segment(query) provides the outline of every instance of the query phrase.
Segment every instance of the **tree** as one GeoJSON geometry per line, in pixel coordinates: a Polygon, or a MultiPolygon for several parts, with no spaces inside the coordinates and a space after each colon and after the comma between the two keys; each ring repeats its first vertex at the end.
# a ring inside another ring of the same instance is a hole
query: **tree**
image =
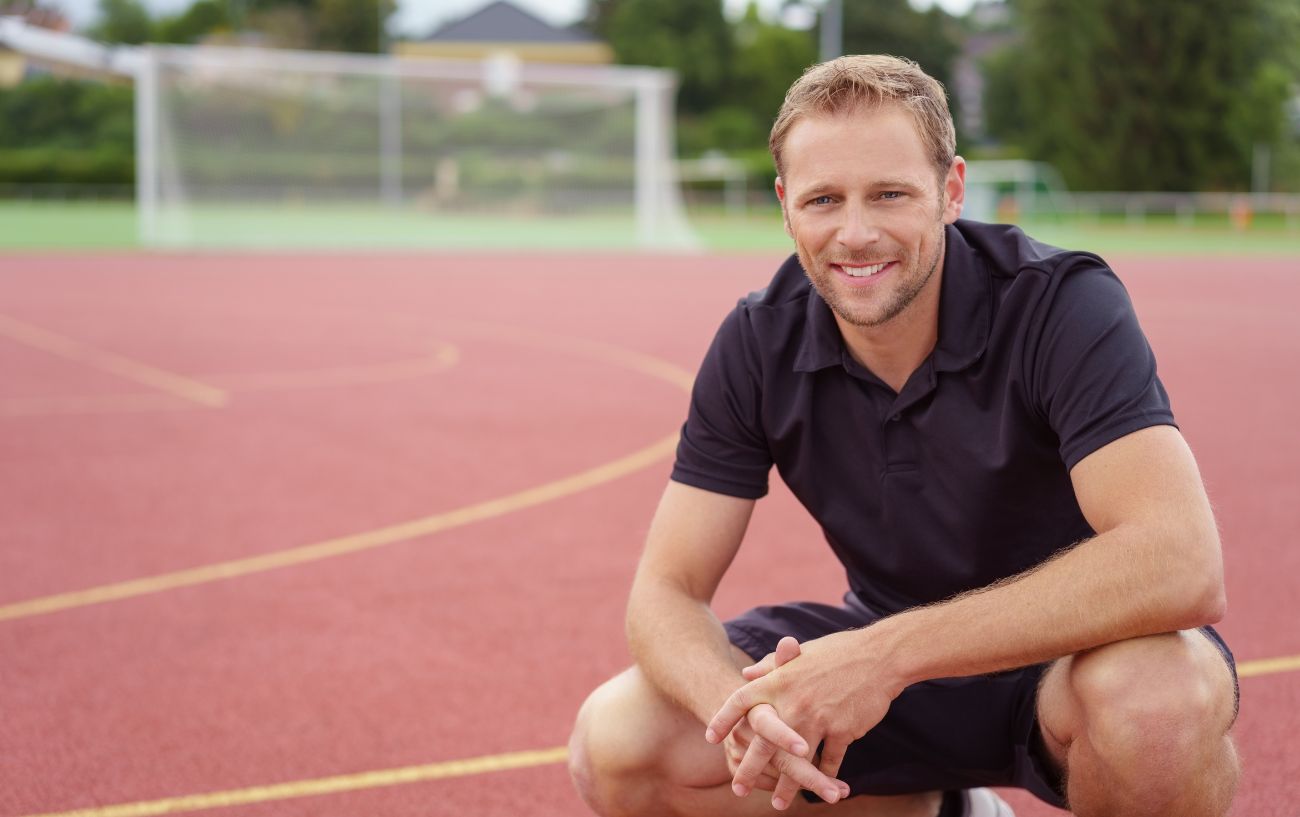
{"type": "Polygon", "coordinates": [[[327,50],[374,53],[385,47],[386,37],[381,36],[381,26],[386,28],[388,19],[396,9],[395,0],[315,0],[314,9],[317,34],[315,47],[327,50]]]}
{"type": "Polygon", "coordinates": [[[598,19],[597,32],[607,39],[619,63],[673,68],[679,77],[678,107],[683,112],[702,113],[717,105],[729,90],[730,66],[733,53],[731,31],[724,17],[721,0],[598,0],[588,15],[598,19]]]}
{"type": "Polygon", "coordinates": [[[99,0],[99,20],[91,30],[92,36],[107,43],[138,44],[151,40],[153,32],[153,24],[148,12],[139,0],[99,0]]]}
{"type": "Polygon", "coordinates": [[[756,2],[750,2],[744,17],[734,26],[735,46],[734,71],[732,100],[749,110],[761,121],[770,123],[774,119],[788,89],[806,68],[817,61],[817,45],[808,31],[796,30],[763,21],[759,16],[756,2]]]}
{"type": "Polygon", "coordinates": [[[1056,165],[1071,186],[1078,189],[1149,190],[1245,189],[1249,184],[1251,144],[1277,134],[1286,82],[1270,52],[1270,9],[1286,5],[1275,0],[1204,0],[1193,4],[1172,0],[1022,0],[1021,6],[1026,34],[1022,81],[1024,110],[1029,112],[1024,143],[1030,154],[1056,165]]]}
{"type": "Polygon", "coordinates": [[[871,2],[843,2],[843,51],[848,54],[886,54],[908,58],[918,63],[923,70],[950,88],[953,64],[960,51],[955,22],[949,15],[936,6],[924,12],[915,10],[907,0],[871,0],[871,2]]]}
{"type": "Polygon", "coordinates": [[[198,0],[183,12],[177,15],[160,19],[156,25],[156,39],[161,42],[194,44],[213,32],[230,29],[234,27],[229,15],[229,4],[220,0],[198,0]]]}

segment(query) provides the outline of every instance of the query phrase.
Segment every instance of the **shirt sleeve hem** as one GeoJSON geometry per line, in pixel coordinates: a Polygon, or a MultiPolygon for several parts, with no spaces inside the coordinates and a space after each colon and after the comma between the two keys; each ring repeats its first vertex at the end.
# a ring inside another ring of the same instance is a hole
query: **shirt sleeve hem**
{"type": "Polygon", "coordinates": [[[715,477],[698,474],[683,470],[679,465],[673,469],[670,477],[672,481],[712,492],[743,499],[760,499],[768,493],[768,484],[757,485],[726,480],[715,477]]]}

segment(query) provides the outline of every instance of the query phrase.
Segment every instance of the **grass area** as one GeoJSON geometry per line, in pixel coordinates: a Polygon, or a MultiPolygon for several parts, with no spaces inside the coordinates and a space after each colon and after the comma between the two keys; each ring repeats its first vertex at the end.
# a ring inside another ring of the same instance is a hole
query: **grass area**
{"type": "MultiPolygon", "coordinates": [[[[629,216],[616,214],[547,218],[502,215],[491,217],[441,215],[422,211],[288,205],[272,208],[227,207],[205,209],[203,217],[178,226],[189,235],[193,246],[220,249],[476,249],[611,250],[635,247],[635,229],[629,216]]],[[[1070,221],[1055,219],[1024,222],[1025,231],[1048,244],[1102,253],[1149,254],[1267,254],[1300,255],[1300,225],[1289,225],[1280,218],[1256,220],[1247,231],[1234,229],[1225,218],[1201,217],[1189,224],[1156,215],[1137,225],[1121,217],[1070,221]]],[[[135,207],[129,202],[0,201],[0,250],[122,250],[139,248],[135,207]]],[[[691,223],[705,248],[714,251],[785,251],[793,247],[782,227],[779,211],[774,207],[737,215],[704,208],[691,211],[691,223]]]]}

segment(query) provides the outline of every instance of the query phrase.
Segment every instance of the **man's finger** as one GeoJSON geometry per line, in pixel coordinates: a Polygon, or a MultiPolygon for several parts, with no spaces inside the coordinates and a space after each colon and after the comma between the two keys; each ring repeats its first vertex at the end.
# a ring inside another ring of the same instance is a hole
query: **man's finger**
{"type": "Polygon", "coordinates": [[[821,772],[827,776],[833,778],[837,776],[847,751],[850,741],[827,736],[823,742],[820,760],[818,766],[821,772]]]}
{"type": "Polygon", "coordinates": [[[763,659],[748,667],[742,668],[741,673],[744,678],[751,681],[762,677],[800,655],[801,650],[798,642],[794,637],[786,636],[780,640],[775,651],[767,654],[763,659]]]}
{"type": "Polygon", "coordinates": [[[774,654],[775,658],[775,666],[779,667],[799,656],[801,652],[799,642],[794,637],[786,636],[779,641],[774,654]]]}
{"type": "Polygon", "coordinates": [[[809,761],[801,757],[797,757],[785,752],[778,752],[773,762],[782,775],[792,778],[797,787],[812,791],[829,803],[835,803],[843,797],[845,792],[844,784],[837,780],[826,776],[809,761]]]}
{"type": "Polygon", "coordinates": [[[795,730],[783,721],[772,706],[768,704],[760,704],[747,713],[747,720],[756,735],[763,737],[780,748],[799,757],[810,755],[809,745],[795,730]]]}
{"type": "Polygon", "coordinates": [[[705,740],[711,743],[719,743],[742,719],[747,717],[756,734],[761,735],[779,747],[799,756],[808,754],[808,746],[798,733],[782,721],[771,706],[754,700],[752,691],[753,684],[749,684],[733,693],[706,727],[705,740]]]}
{"type": "Polygon", "coordinates": [[[778,747],[761,737],[756,737],[751,742],[733,777],[732,790],[739,797],[747,796],[755,787],[759,778],[763,775],[777,753],[778,747]]]}
{"type": "Polygon", "coordinates": [[[748,682],[762,677],[770,672],[776,667],[775,660],[775,653],[770,653],[761,660],[750,666],[742,668],[741,673],[748,682]]]}
{"type": "Polygon", "coordinates": [[[787,809],[798,794],[800,786],[793,778],[786,774],[782,774],[773,790],[771,801],[773,808],[779,811],[787,809]]]}

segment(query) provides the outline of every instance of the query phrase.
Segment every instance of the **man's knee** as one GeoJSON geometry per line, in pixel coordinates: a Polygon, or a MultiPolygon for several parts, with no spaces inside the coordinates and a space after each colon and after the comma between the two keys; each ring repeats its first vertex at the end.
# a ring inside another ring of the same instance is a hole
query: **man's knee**
{"type": "Polygon", "coordinates": [[[666,707],[637,669],[633,667],[596,688],[580,708],[569,744],[569,771],[582,798],[598,814],[608,817],[641,814],[652,801],[657,779],[662,776],[663,741],[667,738],[662,723],[655,723],[655,711],[666,707]]]}
{"type": "Polygon", "coordinates": [[[1230,800],[1237,774],[1235,752],[1227,734],[1235,713],[1234,687],[1230,671],[1215,647],[1198,632],[1186,631],[1118,642],[1067,658],[1051,669],[1040,693],[1040,718],[1050,746],[1055,740],[1070,777],[1084,769],[1104,775],[1116,798],[1156,806],[1177,801],[1193,780],[1220,790],[1224,801],[1230,800]]]}
{"type": "Polygon", "coordinates": [[[1159,757],[1184,754],[1209,741],[1218,741],[1227,733],[1235,709],[1231,675],[1219,652],[1199,632],[1187,631],[1136,639],[1109,645],[1073,657],[1069,670],[1069,684],[1080,708],[1089,739],[1101,750],[1142,753],[1153,752],[1159,757]]]}

